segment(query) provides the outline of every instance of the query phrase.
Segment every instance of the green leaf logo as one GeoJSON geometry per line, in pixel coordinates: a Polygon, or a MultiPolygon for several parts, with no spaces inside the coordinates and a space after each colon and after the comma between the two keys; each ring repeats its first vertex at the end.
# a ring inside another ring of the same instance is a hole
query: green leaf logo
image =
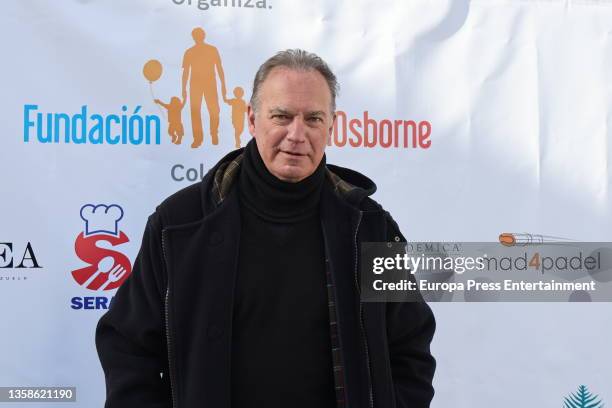
{"type": "Polygon", "coordinates": [[[577,392],[573,393],[568,396],[564,398],[564,408],[603,408],[604,406],[601,400],[597,401],[598,396],[591,393],[585,385],[580,385],[577,392]]]}

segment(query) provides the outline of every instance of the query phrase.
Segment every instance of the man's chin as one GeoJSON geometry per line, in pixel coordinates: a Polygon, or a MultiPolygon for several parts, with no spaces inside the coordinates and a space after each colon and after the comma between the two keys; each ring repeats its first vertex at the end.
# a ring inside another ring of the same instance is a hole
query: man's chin
{"type": "Polygon", "coordinates": [[[285,165],[273,174],[282,181],[291,182],[295,183],[300,181],[309,176],[309,174],[307,170],[300,166],[289,165],[285,165]]]}

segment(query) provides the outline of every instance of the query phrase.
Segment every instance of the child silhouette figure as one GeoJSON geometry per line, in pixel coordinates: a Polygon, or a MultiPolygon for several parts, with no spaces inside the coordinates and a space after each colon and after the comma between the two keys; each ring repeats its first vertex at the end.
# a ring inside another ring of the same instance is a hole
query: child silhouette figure
{"type": "Polygon", "coordinates": [[[235,87],[233,91],[235,98],[230,99],[224,98],[224,100],[227,104],[231,106],[232,110],[232,124],[234,128],[235,132],[235,147],[238,148],[241,146],[240,136],[244,129],[244,125],[247,108],[247,104],[242,98],[244,94],[243,88],[239,87],[235,87]]]}
{"type": "Polygon", "coordinates": [[[182,101],[177,97],[172,97],[169,104],[166,104],[158,99],[155,99],[154,102],[160,105],[166,109],[168,113],[168,133],[171,137],[174,144],[180,144],[184,134],[184,130],[182,122],[181,112],[185,104],[186,99],[182,101]]]}

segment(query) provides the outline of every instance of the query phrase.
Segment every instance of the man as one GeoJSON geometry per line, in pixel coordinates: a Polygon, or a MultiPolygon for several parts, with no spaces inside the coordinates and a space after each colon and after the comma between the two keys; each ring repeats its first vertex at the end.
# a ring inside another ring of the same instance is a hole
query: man
{"type": "Polygon", "coordinates": [[[184,52],[183,62],[182,85],[182,98],[184,103],[187,96],[187,85],[189,81],[189,88],[191,119],[194,139],[191,148],[198,148],[203,142],[203,130],[201,114],[202,97],[204,97],[209,115],[210,132],[213,146],[218,144],[219,111],[219,102],[217,92],[217,72],[221,83],[222,93],[224,100],[226,96],[226,84],[220,56],[216,47],[204,42],[206,34],[202,28],[195,28],[192,32],[192,38],[196,44],[184,52]]]}
{"type": "Polygon", "coordinates": [[[335,119],[336,78],[324,61],[315,55],[299,50],[286,50],[265,61],[256,74],[247,118],[252,138],[245,148],[231,152],[212,168],[200,183],[184,189],[165,200],[148,219],[142,245],[130,277],[120,288],[109,311],[100,320],[95,337],[106,379],[108,408],[129,407],[381,407],[428,407],[433,396],[432,379],[436,363],[428,350],[436,324],[426,303],[360,303],[358,255],[361,242],[405,240],[391,216],[369,197],[375,190],[374,182],[354,171],[326,164],[324,150],[335,119]]]}

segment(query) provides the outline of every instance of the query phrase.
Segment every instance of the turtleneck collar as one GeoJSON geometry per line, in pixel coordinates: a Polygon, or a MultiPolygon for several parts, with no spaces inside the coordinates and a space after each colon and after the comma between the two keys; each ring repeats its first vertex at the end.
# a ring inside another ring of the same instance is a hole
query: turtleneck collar
{"type": "Polygon", "coordinates": [[[261,217],[269,221],[285,223],[291,223],[300,221],[313,215],[317,211],[322,187],[324,182],[326,158],[324,154],[318,166],[310,176],[296,183],[287,182],[279,179],[268,171],[258,151],[255,137],[245,147],[240,174],[238,182],[241,202],[249,209],[261,217]]]}

